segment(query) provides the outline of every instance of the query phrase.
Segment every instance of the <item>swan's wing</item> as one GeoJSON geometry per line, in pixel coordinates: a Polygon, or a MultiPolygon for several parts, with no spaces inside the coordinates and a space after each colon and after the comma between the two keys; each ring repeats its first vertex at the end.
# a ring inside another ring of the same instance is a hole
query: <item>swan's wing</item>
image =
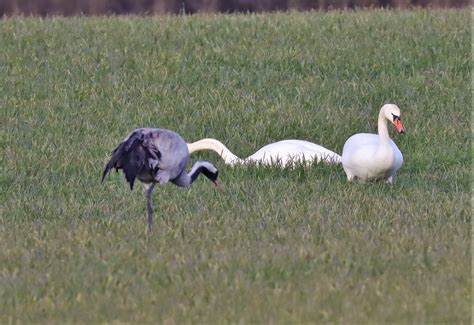
{"type": "Polygon", "coordinates": [[[260,149],[254,154],[246,159],[253,161],[258,161],[266,163],[271,163],[277,161],[283,164],[291,163],[299,161],[312,161],[316,160],[318,163],[321,159],[330,162],[338,162],[342,159],[338,154],[317,144],[302,140],[282,140],[265,146],[260,149]]]}
{"type": "Polygon", "coordinates": [[[403,155],[393,140],[390,140],[390,143],[395,154],[395,160],[394,164],[393,173],[397,173],[395,172],[402,166],[404,161],[403,156],[403,155]]]}
{"type": "Polygon", "coordinates": [[[378,135],[366,133],[360,133],[352,136],[346,141],[343,148],[342,157],[342,164],[356,169],[363,168],[364,165],[371,163],[371,159],[375,153],[379,143],[379,139],[378,135]]]}

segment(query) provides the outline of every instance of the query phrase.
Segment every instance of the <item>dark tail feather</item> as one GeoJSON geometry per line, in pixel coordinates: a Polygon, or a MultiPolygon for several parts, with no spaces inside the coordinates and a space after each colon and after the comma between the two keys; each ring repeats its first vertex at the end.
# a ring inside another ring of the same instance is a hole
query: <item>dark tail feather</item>
{"type": "Polygon", "coordinates": [[[102,183],[106,176],[112,168],[120,168],[120,167],[116,165],[120,157],[123,153],[124,142],[121,142],[112,152],[112,156],[108,163],[106,165],[103,172],[102,179],[102,183]]]}
{"type": "Polygon", "coordinates": [[[143,134],[137,130],[129,136],[128,139],[121,143],[113,150],[111,159],[106,165],[103,172],[102,181],[104,180],[106,176],[112,168],[123,169],[127,181],[130,185],[131,190],[133,190],[134,183],[136,176],[142,169],[146,154],[141,144],[143,143],[143,134]]]}
{"type": "Polygon", "coordinates": [[[116,162],[116,158],[114,162],[113,156],[112,158],[106,165],[103,172],[101,182],[103,182],[106,176],[109,172],[114,166],[116,162]]]}

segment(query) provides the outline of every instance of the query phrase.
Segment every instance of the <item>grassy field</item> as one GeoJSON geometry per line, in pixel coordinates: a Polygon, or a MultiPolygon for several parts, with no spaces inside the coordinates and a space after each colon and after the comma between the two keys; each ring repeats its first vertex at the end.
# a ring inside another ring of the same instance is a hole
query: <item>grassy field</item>
{"type": "Polygon", "coordinates": [[[0,323],[137,321],[220,323],[248,322],[471,322],[471,88],[470,69],[471,59],[470,10],[458,11],[372,11],[231,16],[64,18],[43,19],[21,18],[0,20],[0,169],[0,323]],[[248,156],[267,143],[290,138],[310,140],[340,153],[345,140],[355,132],[375,132],[379,107],[388,101],[400,105],[407,134],[393,136],[406,159],[393,187],[383,184],[348,184],[341,166],[318,165],[290,170],[251,167],[228,168],[216,154],[204,151],[191,157],[211,160],[218,165],[225,193],[217,192],[207,180],[201,178],[187,191],[170,185],[155,190],[156,226],[152,236],[146,234],[145,199],[140,185],[131,193],[122,176],[114,173],[104,183],[100,182],[101,171],[115,145],[133,128],[147,126],[175,129],[189,142],[210,136],[221,140],[240,157],[248,156]]]}

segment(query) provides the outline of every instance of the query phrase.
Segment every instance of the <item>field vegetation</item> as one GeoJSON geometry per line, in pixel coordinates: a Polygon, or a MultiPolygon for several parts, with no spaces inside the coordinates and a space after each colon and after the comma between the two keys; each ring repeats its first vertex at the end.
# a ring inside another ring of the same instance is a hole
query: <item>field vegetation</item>
{"type": "Polygon", "coordinates": [[[371,11],[250,15],[213,15],[145,17],[11,18],[0,20],[0,160],[0,323],[61,322],[145,321],[217,323],[238,322],[428,322],[471,323],[471,89],[470,69],[471,59],[470,10],[371,11]],[[226,193],[217,192],[207,180],[200,179],[186,191],[169,184],[155,190],[156,226],[152,236],[146,234],[145,197],[139,185],[132,193],[122,176],[114,173],[102,184],[99,177],[112,149],[131,129],[147,126],[175,129],[189,142],[210,136],[221,140],[240,157],[248,156],[267,143],[290,138],[310,140],[340,153],[345,140],[355,132],[375,132],[379,106],[388,102],[399,104],[407,134],[393,135],[406,160],[394,184],[348,184],[341,166],[318,165],[293,169],[225,166],[216,153],[202,152],[191,158],[215,161],[226,193]]]}

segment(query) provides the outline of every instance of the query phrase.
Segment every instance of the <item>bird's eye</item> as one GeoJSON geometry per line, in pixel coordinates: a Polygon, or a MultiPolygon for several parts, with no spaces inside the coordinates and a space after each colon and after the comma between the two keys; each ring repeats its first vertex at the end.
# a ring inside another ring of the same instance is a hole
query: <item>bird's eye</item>
{"type": "Polygon", "coordinates": [[[394,123],[396,120],[400,120],[400,117],[392,113],[394,123]]]}

